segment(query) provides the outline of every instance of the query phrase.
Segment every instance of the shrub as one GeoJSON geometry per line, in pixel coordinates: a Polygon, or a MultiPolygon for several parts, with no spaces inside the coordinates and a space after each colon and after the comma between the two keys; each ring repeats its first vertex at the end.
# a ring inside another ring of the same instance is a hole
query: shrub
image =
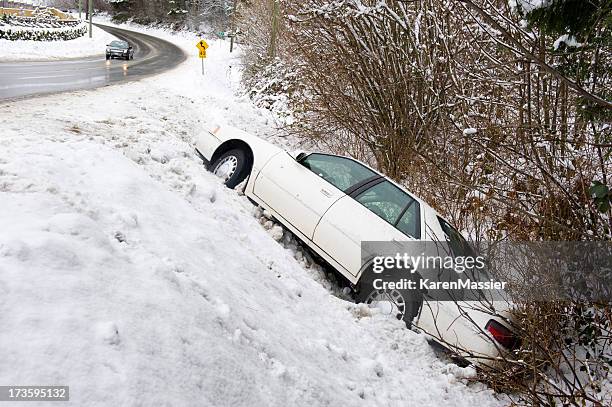
{"type": "Polygon", "coordinates": [[[11,41],[20,40],[47,41],[65,41],[78,38],[84,35],[87,31],[87,27],[83,25],[74,29],[60,30],[47,29],[43,30],[26,30],[13,27],[14,28],[0,27],[0,39],[13,40],[11,41]]]}
{"type": "Polygon", "coordinates": [[[119,24],[127,22],[130,18],[130,17],[129,13],[125,12],[119,12],[112,17],[112,21],[119,24]]]}
{"type": "Polygon", "coordinates": [[[143,25],[148,25],[153,23],[153,21],[151,18],[147,17],[135,17],[132,21],[135,23],[143,25]]]}

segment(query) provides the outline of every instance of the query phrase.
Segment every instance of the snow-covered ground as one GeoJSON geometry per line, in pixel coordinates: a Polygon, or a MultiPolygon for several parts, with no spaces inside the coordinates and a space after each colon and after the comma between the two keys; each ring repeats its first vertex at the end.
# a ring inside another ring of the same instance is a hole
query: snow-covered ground
{"type": "Polygon", "coordinates": [[[484,384],[470,382],[475,372],[438,359],[423,336],[406,330],[403,324],[334,296],[319,277],[317,268],[306,268],[301,252],[279,245],[281,231],[260,226],[260,214],[242,195],[224,188],[218,179],[205,171],[193,153],[192,138],[203,131],[206,122],[227,123],[277,141],[271,119],[245,99],[234,94],[238,87],[237,56],[228,52],[228,42],[210,41],[205,77],[201,75],[195,37],[154,32],[182,46],[190,56],[186,63],[163,75],[124,85],[0,104],[0,341],[0,384],[69,385],[72,404],[80,406],[504,406],[484,384]]]}
{"type": "Polygon", "coordinates": [[[116,38],[102,29],[94,26],[92,30],[92,38],[89,38],[89,33],[77,39],[66,41],[27,41],[23,40],[11,41],[2,39],[0,42],[0,62],[15,61],[38,61],[77,58],[95,56],[104,56],[107,44],[116,38]]]}

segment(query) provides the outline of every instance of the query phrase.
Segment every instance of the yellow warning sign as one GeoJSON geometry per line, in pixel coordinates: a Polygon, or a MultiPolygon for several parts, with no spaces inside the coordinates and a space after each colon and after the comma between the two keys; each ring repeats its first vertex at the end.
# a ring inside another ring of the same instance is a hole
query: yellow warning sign
{"type": "Polygon", "coordinates": [[[200,40],[196,45],[196,46],[199,50],[199,58],[206,58],[206,50],[209,46],[206,41],[202,40],[200,40]]]}

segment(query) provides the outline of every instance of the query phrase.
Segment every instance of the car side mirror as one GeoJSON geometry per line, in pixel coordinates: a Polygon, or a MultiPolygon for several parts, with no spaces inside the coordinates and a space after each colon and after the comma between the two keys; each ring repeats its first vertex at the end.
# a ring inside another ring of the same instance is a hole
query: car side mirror
{"type": "Polygon", "coordinates": [[[296,161],[299,162],[303,161],[308,155],[307,153],[302,152],[298,154],[296,158],[296,161]]]}

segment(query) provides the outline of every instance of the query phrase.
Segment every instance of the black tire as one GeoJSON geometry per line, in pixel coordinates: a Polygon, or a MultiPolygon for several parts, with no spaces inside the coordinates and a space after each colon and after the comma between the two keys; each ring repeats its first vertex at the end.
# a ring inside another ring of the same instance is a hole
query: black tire
{"type": "Polygon", "coordinates": [[[209,168],[212,173],[224,179],[224,183],[228,188],[233,189],[247,177],[250,169],[248,159],[246,153],[241,149],[233,149],[224,153],[211,164],[209,168]],[[227,167],[222,168],[221,165],[226,165],[227,167]]]}
{"type": "Polygon", "coordinates": [[[106,54],[106,60],[110,60],[110,55],[108,54],[106,54]]]}
{"type": "MultiPolygon", "coordinates": [[[[397,319],[402,319],[408,328],[411,328],[414,318],[419,314],[423,300],[422,293],[414,290],[395,290],[387,291],[374,289],[374,280],[380,278],[386,281],[394,281],[391,274],[375,274],[369,267],[363,274],[357,285],[357,292],[355,296],[356,303],[363,303],[370,305],[376,298],[385,297],[394,305],[393,310],[397,319]]],[[[419,274],[414,274],[409,278],[418,282],[419,274]]]]}

